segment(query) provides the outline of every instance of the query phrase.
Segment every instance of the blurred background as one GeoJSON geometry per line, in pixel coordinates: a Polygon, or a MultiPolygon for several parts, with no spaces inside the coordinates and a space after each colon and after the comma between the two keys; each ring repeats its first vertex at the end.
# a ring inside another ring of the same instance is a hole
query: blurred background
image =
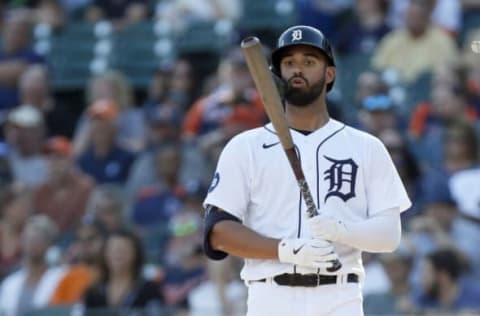
{"type": "Polygon", "coordinates": [[[242,38],[251,35],[260,37],[267,53],[274,47],[277,36],[289,25],[304,24],[320,28],[334,44],[338,76],[328,102],[331,116],[380,137],[388,149],[414,204],[403,216],[403,242],[395,254],[364,254],[367,277],[364,289],[365,315],[480,315],[480,170],[479,166],[480,104],[480,0],[65,0],[3,0],[0,7],[0,316],[158,315],[245,315],[246,289],[237,276],[242,262],[232,257],[222,262],[208,262],[201,252],[203,202],[218,156],[228,139],[242,131],[268,122],[238,46],[242,38]]]}

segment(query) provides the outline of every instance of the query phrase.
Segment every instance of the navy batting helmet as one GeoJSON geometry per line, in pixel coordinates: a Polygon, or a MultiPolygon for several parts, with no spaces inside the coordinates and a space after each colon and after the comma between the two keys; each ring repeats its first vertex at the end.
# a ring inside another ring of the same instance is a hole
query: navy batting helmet
{"type": "MultiPolygon", "coordinates": [[[[296,45],[307,45],[318,49],[326,56],[330,66],[335,66],[335,62],[332,49],[328,39],[324,35],[321,31],[310,26],[300,25],[293,26],[284,31],[280,36],[277,43],[277,48],[273,50],[271,56],[272,70],[277,76],[281,77],[280,68],[280,63],[283,51],[288,47],[296,45]]],[[[332,89],[335,79],[327,85],[327,92],[332,89]]]]}

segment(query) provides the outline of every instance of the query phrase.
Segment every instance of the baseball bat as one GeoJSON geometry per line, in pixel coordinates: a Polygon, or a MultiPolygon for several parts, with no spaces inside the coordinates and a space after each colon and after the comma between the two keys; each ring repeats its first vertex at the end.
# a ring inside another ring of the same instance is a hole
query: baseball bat
{"type": "MultiPolygon", "coordinates": [[[[319,214],[316,207],[310,190],[302,169],[300,161],[297,155],[284,112],[281,99],[262,49],[261,41],[256,37],[247,37],[241,43],[241,47],[248,66],[249,70],[268,116],[272,123],[282,146],[285,152],[296,179],[307,208],[307,213],[310,218],[319,214]]],[[[326,270],[332,272],[339,270],[341,266],[340,260],[336,260],[333,267],[326,270]]]]}

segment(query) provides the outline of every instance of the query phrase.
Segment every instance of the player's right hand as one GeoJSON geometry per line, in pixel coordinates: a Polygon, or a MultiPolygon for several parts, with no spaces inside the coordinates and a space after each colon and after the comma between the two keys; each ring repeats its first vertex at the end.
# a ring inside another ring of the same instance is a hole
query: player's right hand
{"type": "Polygon", "coordinates": [[[331,243],[322,239],[314,238],[316,239],[282,239],[278,245],[278,253],[279,261],[285,263],[289,263],[301,266],[315,268],[330,268],[333,266],[333,262],[338,259],[338,257],[331,243]]]}

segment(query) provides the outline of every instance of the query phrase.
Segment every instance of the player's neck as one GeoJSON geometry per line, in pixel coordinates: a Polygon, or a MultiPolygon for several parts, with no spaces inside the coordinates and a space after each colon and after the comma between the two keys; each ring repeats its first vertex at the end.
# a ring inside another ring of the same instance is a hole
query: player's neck
{"type": "Polygon", "coordinates": [[[317,104],[312,104],[305,107],[299,107],[286,104],[286,117],[290,127],[300,130],[309,131],[313,131],[317,130],[326,124],[329,120],[329,115],[325,104],[321,105],[317,104]]]}

